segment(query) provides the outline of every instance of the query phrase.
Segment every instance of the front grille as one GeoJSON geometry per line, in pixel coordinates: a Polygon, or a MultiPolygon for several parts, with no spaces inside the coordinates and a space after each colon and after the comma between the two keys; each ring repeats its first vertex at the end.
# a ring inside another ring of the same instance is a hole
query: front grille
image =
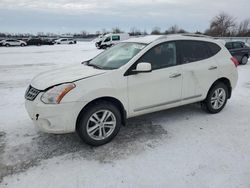
{"type": "Polygon", "coordinates": [[[40,92],[41,91],[37,89],[32,87],[33,86],[29,86],[26,91],[25,95],[25,99],[32,101],[35,99],[40,92]]]}

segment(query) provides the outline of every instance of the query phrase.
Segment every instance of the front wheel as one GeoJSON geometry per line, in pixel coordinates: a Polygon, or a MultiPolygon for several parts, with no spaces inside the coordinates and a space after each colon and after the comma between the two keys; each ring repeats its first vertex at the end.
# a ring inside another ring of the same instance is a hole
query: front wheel
{"type": "Polygon", "coordinates": [[[121,116],[120,112],[117,108],[117,107],[110,103],[106,102],[102,102],[89,107],[83,111],[80,115],[76,130],[81,139],[86,143],[93,146],[99,146],[105,144],[109,142],[116,136],[120,129],[121,125],[121,116]]]}
{"type": "Polygon", "coordinates": [[[227,86],[223,83],[219,82],[210,89],[208,93],[207,97],[204,102],[203,100],[203,105],[206,111],[212,114],[218,113],[219,112],[223,109],[227,102],[228,96],[228,90],[227,86]]]}

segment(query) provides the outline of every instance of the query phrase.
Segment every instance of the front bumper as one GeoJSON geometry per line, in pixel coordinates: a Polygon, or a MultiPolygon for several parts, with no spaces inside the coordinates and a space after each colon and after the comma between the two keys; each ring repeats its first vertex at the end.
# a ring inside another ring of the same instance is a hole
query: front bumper
{"type": "Polygon", "coordinates": [[[37,128],[43,132],[49,133],[60,134],[74,132],[78,115],[85,104],[81,102],[73,102],[57,104],[45,104],[40,101],[40,98],[41,94],[39,94],[34,101],[25,100],[25,106],[28,113],[30,117],[34,123],[37,128]]]}

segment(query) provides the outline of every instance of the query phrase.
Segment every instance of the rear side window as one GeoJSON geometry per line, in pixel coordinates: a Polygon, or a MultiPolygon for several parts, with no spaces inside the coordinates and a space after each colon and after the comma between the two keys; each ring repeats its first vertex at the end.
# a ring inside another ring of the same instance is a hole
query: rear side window
{"type": "Polygon", "coordinates": [[[202,42],[198,41],[179,41],[179,44],[181,48],[182,60],[181,62],[185,64],[185,63],[189,63],[198,61],[209,58],[210,54],[209,47],[202,42]]]}
{"type": "Polygon", "coordinates": [[[178,45],[180,50],[181,50],[181,54],[182,58],[181,57],[181,62],[185,64],[185,63],[189,63],[199,61],[210,58],[219,52],[221,48],[216,44],[210,42],[200,41],[192,41],[187,40],[183,41],[178,41],[178,45]]]}
{"type": "Polygon", "coordinates": [[[233,45],[234,48],[243,48],[243,44],[239,42],[234,42],[233,45]]]}
{"type": "Polygon", "coordinates": [[[116,41],[120,40],[120,36],[118,35],[114,35],[113,37],[112,35],[112,40],[115,41],[116,41]]]}
{"type": "Polygon", "coordinates": [[[210,56],[213,56],[218,53],[221,49],[221,47],[214,43],[208,42],[203,42],[207,45],[208,45],[210,52],[210,56]]]}

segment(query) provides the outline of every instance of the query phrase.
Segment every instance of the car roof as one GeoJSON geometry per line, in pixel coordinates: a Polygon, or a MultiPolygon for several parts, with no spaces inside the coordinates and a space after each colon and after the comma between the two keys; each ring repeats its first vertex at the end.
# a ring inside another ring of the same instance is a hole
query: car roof
{"type": "Polygon", "coordinates": [[[131,38],[130,39],[123,41],[126,42],[132,42],[141,43],[148,44],[152,42],[157,40],[163,36],[164,35],[150,35],[148,36],[139,37],[131,38]]]}
{"type": "Polygon", "coordinates": [[[178,34],[160,35],[150,35],[141,37],[137,37],[131,38],[127,40],[123,41],[124,42],[133,42],[140,43],[149,44],[156,41],[161,40],[167,39],[170,40],[199,40],[211,42],[217,42],[220,40],[217,40],[211,37],[204,35],[200,35],[192,34],[186,33],[188,34],[178,34]]]}

